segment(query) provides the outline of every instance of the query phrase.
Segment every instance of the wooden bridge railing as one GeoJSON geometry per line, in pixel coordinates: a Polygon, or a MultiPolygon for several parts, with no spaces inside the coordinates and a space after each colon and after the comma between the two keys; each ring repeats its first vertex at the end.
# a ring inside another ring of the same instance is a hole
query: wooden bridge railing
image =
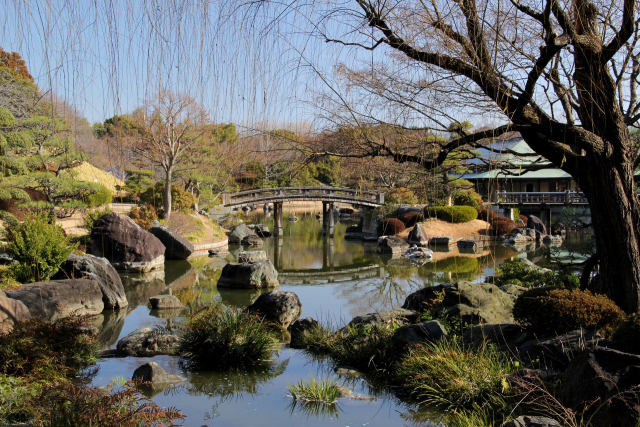
{"type": "Polygon", "coordinates": [[[588,201],[582,192],[567,191],[563,192],[504,192],[496,192],[496,203],[500,205],[587,205],[588,201]]]}
{"type": "Polygon", "coordinates": [[[348,188],[322,187],[282,187],[278,188],[271,188],[248,190],[235,193],[227,193],[223,194],[223,203],[226,207],[276,202],[299,201],[317,201],[340,202],[375,207],[384,205],[384,193],[356,190],[348,188]]]}

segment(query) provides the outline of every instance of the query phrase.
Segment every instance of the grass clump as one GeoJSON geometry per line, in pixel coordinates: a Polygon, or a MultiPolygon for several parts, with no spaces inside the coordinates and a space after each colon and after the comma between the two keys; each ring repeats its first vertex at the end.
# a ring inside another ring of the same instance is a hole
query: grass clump
{"type": "Polygon", "coordinates": [[[470,409],[475,405],[486,406],[497,409],[505,406],[505,394],[509,392],[506,377],[513,369],[513,363],[506,358],[493,346],[484,342],[476,347],[465,347],[458,337],[442,338],[437,342],[415,347],[398,363],[397,374],[407,391],[420,402],[452,411],[470,409]]]}
{"type": "Polygon", "coordinates": [[[8,252],[18,263],[10,265],[15,279],[23,283],[37,281],[48,280],[58,269],[61,264],[75,248],[69,241],[60,227],[49,223],[48,219],[43,215],[29,215],[24,222],[8,232],[8,252]]]}
{"type": "Polygon", "coordinates": [[[519,296],[514,305],[513,313],[515,320],[531,331],[541,336],[559,334],[580,328],[591,329],[600,329],[606,332],[614,329],[624,318],[624,313],[614,302],[604,295],[594,295],[589,290],[584,291],[577,289],[538,288],[525,292],[519,296]]]}
{"type": "Polygon", "coordinates": [[[424,210],[424,214],[426,218],[434,218],[453,223],[461,223],[475,220],[478,216],[478,212],[473,206],[427,206],[424,210]]]}
{"type": "Polygon", "coordinates": [[[329,354],[338,364],[351,366],[355,368],[377,374],[389,372],[397,358],[397,353],[392,346],[391,338],[396,328],[392,325],[383,325],[375,324],[369,325],[348,326],[332,335],[328,342],[329,354]]]}
{"type": "Polygon", "coordinates": [[[312,377],[310,381],[306,383],[301,380],[298,380],[297,384],[289,386],[288,390],[294,400],[329,404],[333,404],[342,394],[339,386],[334,381],[327,378],[323,380],[317,380],[312,377]]]}
{"type": "Polygon", "coordinates": [[[237,310],[225,309],[215,306],[209,306],[197,312],[191,317],[181,342],[181,352],[188,365],[196,369],[202,369],[240,367],[252,366],[264,361],[271,360],[273,352],[278,349],[278,342],[272,330],[257,316],[237,310]]]}

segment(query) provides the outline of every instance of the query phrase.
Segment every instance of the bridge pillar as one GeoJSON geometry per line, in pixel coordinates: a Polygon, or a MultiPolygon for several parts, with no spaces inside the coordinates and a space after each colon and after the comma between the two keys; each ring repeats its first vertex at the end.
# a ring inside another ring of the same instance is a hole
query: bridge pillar
{"type": "Polygon", "coordinates": [[[277,270],[281,270],[283,262],[282,258],[283,240],[283,234],[274,234],[274,266],[277,270]]]}
{"type": "Polygon", "coordinates": [[[283,209],[282,202],[275,202],[273,205],[274,227],[274,234],[277,236],[283,236],[283,209]]]}
{"type": "Polygon", "coordinates": [[[326,235],[323,236],[323,270],[333,270],[334,264],[334,242],[333,238],[326,235]]]}
{"type": "Polygon", "coordinates": [[[333,214],[334,206],[334,202],[323,202],[323,233],[328,236],[333,237],[334,233],[334,225],[335,219],[333,214]]]}

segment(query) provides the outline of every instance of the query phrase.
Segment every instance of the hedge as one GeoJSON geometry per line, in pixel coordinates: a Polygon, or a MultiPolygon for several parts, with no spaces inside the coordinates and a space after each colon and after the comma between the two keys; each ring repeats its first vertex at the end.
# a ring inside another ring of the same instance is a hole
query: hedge
{"type": "Polygon", "coordinates": [[[478,215],[478,211],[474,208],[469,206],[429,206],[424,209],[425,217],[435,218],[454,223],[461,223],[470,221],[476,219],[478,215]]]}

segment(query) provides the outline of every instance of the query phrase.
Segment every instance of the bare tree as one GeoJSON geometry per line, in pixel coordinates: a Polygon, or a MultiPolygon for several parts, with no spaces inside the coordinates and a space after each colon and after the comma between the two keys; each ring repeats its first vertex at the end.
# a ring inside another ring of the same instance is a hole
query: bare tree
{"type": "MultiPolygon", "coordinates": [[[[629,127],[636,127],[640,117],[640,102],[636,92],[640,71],[639,28],[636,12],[638,5],[635,0],[458,0],[454,1],[424,0],[393,2],[385,0],[355,0],[329,4],[297,4],[291,16],[303,16],[312,35],[355,52],[372,52],[363,66],[338,66],[338,83],[330,82],[327,98],[320,104],[323,111],[331,113],[333,122],[346,121],[360,125],[385,121],[402,128],[419,127],[433,131],[445,131],[449,122],[466,119],[471,115],[500,124],[493,128],[471,133],[460,130],[459,136],[445,142],[424,141],[423,148],[398,146],[362,133],[362,140],[353,156],[388,156],[399,162],[413,162],[430,169],[443,164],[449,154],[463,147],[472,147],[508,131],[517,131],[534,150],[573,176],[589,200],[597,246],[601,261],[601,276],[608,295],[627,311],[640,311],[640,204],[633,176],[639,160],[637,147],[630,135],[629,127]]],[[[305,57],[309,65],[320,73],[321,65],[305,57]]]]}
{"type": "Polygon", "coordinates": [[[206,111],[191,98],[184,95],[179,95],[166,91],[161,91],[158,96],[142,109],[134,113],[134,120],[138,126],[139,136],[135,141],[133,148],[138,155],[150,161],[164,172],[164,215],[166,220],[170,219],[171,213],[171,186],[175,169],[180,164],[189,156],[192,150],[200,141],[204,133],[204,127],[207,118],[206,111]]]}

